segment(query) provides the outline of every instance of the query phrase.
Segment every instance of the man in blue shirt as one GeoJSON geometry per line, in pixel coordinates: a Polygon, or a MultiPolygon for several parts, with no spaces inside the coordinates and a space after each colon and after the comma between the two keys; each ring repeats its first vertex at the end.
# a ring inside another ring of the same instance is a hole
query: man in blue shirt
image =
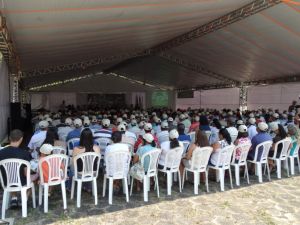
{"type": "Polygon", "coordinates": [[[67,141],[68,141],[74,138],[80,138],[81,133],[82,129],[82,120],[78,118],[74,120],[74,123],[75,129],[68,133],[66,140],[67,141]]]}
{"type": "Polygon", "coordinates": [[[177,127],[177,128],[179,135],[178,140],[181,141],[186,141],[191,142],[191,140],[190,136],[185,134],[185,125],[183,123],[179,123],[177,127]]]}
{"type": "MultiPolygon", "coordinates": [[[[272,138],[268,132],[267,134],[268,129],[268,125],[264,122],[259,122],[257,130],[258,134],[253,137],[251,141],[252,143],[251,149],[250,150],[248,154],[248,159],[250,160],[254,160],[255,154],[256,146],[264,142],[268,141],[272,141],[272,138]]],[[[259,161],[261,158],[262,153],[263,149],[261,148],[262,149],[258,149],[257,161],[259,161]]]]}

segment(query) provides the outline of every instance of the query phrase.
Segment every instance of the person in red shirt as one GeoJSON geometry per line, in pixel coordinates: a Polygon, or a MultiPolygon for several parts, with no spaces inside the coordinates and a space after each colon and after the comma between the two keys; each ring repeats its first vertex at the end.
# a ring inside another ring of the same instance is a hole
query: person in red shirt
{"type": "Polygon", "coordinates": [[[195,131],[199,130],[199,124],[200,126],[199,119],[200,119],[199,116],[195,116],[193,119],[193,121],[189,129],[189,133],[192,132],[197,132],[195,131]]]}
{"type": "MultiPolygon", "coordinates": [[[[144,125],[144,129],[145,133],[151,133],[154,139],[154,141],[156,145],[156,147],[159,146],[158,138],[153,134],[152,133],[152,125],[150,123],[147,123],[144,125]]],[[[140,135],[134,146],[134,152],[136,152],[139,147],[143,144],[143,139],[142,135],[140,135]]]]}

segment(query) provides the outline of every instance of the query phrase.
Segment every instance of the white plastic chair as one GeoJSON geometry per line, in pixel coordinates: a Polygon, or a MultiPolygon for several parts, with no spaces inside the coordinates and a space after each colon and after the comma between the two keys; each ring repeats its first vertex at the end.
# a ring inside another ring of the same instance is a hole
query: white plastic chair
{"type": "Polygon", "coordinates": [[[209,192],[208,181],[208,169],[207,167],[211,153],[212,153],[213,149],[212,147],[197,147],[193,152],[190,166],[184,168],[182,186],[182,190],[184,187],[185,177],[186,171],[191,172],[194,174],[194,194],[198,194],[198,187],[200,183],[200,178],[199,180],[200,174],[201,172],[205,172],[206,180],[206,186],[207,192],[209,192]]]}
{"type": "Polygon", "coordinates": [[[291,145],[291,138],[286,138],[276,143],[275,144],[273,157],[270,157],[268,158],[276,162],[277,172],[277,178],[280,179],[281,179],[281,165],[282,161],[284,161],[287,172],[288,178],[289,176],[288,158],[288,157],[290,145],[291,145]],[[282,147],[282,149],[279,157],[277,159],[277,155],[278,147],[280,144],[282,147]]]}
{"type": "Polygon", "coordinates": [[[54,146],[52,152],[54,154],[61,154],[66,155],[67,152],[66,148],[59,146],[54,146]]]}
{"type": "Polygon", "coordinates": [[[235,175],[236,185],[239,186],[240,186],[240,167],[243,166],[245,167],[245,175],[247,178],[247,182],[249,185],[249,176],[247,162],[247,158],[249,150],[250,150],[251,144],[240,144],[234,148],[233,157],[232,156],[231,166],[234,166],[235,170],[235,175]],[[240,159],[236,160],[236,156],[238,148],[239,150],[240,148],[240,153],[239,158],[240,159]]]}
{"type": "Polygon", "coordinates": [[[5,219],[5,212],[8,208],[10,196],[10,192],[21,192],[22,208],[22,217],[27,217],[27,190],[31,188],[32,194],[33,208],[36,208],[35,189],[33,182],[30,179],[30,163],[27,161],[19,159],[8,159],[0,161],[0,165],[3,169],[5,174],[2,174],[3,170],[0,170],[0,175],[1,173],[0,179],[4,192],[3,191],[2,210],[2,219],[5,219]],[[20,171],[21,166],[22,167],[26,168],[26,181],[26,185],[22,186],[20,175],[20,172],[24,173],[25,171],[20,171]],[[6,176],[6,184],[4,183],[3,176],[7,175],[6,176]]]}
{"type": "Polygon", "coordinates": [[[159,144],[160,144],[166,141],[169,141],[169,133],[166,133],[162,135],[158,135],[158,140],[159,144]]]}
{"type": "Polygon", "coordinates": [[[188,141],[181,141],[184,147],[183,155],[184,154],[187,152],[187,151],[190,144],[190,142],[188,141]]]}
{"type": "MultiPolygon", "coordinates": [[[[300,167],[299,152],[299,145],[297,144],[295,149],[293,155],[290,155],[290,150],[289,153],[288,157],[290,161],[291,171],[291,175],[295,175],[295,159],[297,159],[298,166],[299,172],[300,174],[300,167]]],[[[297,140],[296,140],[293,142],[292,143],[293,146],[294,142],[297,142],[297,140]]]]}
{"type": "Polygon", "coordinates": [[[235,135],[231,134],[230,134],[231,139],[232,143],[235,142],[236,138],[237,140],[238,134],[235,135]]]}
{"type": "Polygon", "coordinates": [[[78,138],[74,138],[70,139],[67,143],[67,148],[68,156],[71,157],[72,157],[73,153],[73,149],[74,149],[76,144],[80,142],[80,139],[78,138]]]}
{"type": "Polygon", "coordinates": [[[113,180],[123,179],[123,191],[126,195],[126,199],[127,203],[129,200],[128,189],[127,174],[128,176],[129,167],[131,159],[131,155],[129,151],[125,150],[119,150],[117,151],[107,152],[105,155],[106,173],[104,174],[103,185],[103,197],[105,197],[106,187],[106,181],[108,178],[109,182],[109,204],[112,204],[113,188],[113,180]]]}
{"type": "Polygon", "coordinates": [[[268,161],[268,157],[269,151],[272,145],[272,141],[266,141],[256,146],[254,160],[247,160],[247,162],[255,164],[256,169],[256,174],[258,175],[259,183],[262,183],[262,165],[265,164],[266,164],[268,175],[269,182],[270,180],[271,182],[270,173],[268,161]],[[259,151],[261,153],[261,157],[259,161],[258,159],[258,155],[259,151]]]}
{"type": "Polygon", "coordinates": [[[104,156],[106,147],[112,143],[112,140],[111,139],[102,137],[103,138],[99,138],[95,139],[96,146],[97,144],[100,147],[101,155],[104,156]]]}
{"type": "Polygon", "coordinates": [[[74,175],[72,181],[71,195],[71,199],[75,198],[74,197],[75,182],[77,182],[77,207],[79,208],[81,205],[81,199],[82,183],[85,182],[92,182],[93,193],[95,200],[95,205],[99,204],[98,203],[97,186],[97,181],[100,162],[101,155],[97,153],[93,152],[85,152],[87,153],[82,153],[75,156],[73,160],[74,160],[74,175]],[[82,171],[78,171],[78,161],[81,160],[82,164],[82,171]],[[95,167],[96,164],[96,169],[95,167]]]}
{"type": "Polygon", "coordinates": [[[172,180],[172,175],[173,173],[177,173],[178,174],[179,184],[179,190],[181,193],[181,177],[179,169],[180,164],[182,156],[184,149],[183,147],[176,147],[178,148],[170,149],[166,154],[166,156],[164,164],[164,167],[165,168],[157,170],[159,171],[167,174],[167,194],[170,195],[171,195],[172,180]]]}
{"type": "Polygon", "coordinates": [[[195,143],[195,138],[196,132],[192,132],[188,133],[189,137],[190,135],[191,143],[195,143]]]}
{"type": "Polygon", "coordinates": [[[217,178],[219,178],[221,191],[224,191],[224,185],[225,171],[228,170],[229,170],[229,172],[231,188],[233,188],[232,181],[232,177],[230,165],[233,152],[235,146],[233,145],[229,145],[231,146],[227,146],[219,150],[220,151],[218,155],[217,162],[215,166],[210,166],[208,167],[217,171],[217,178]]]}
{"type": "Polygon", "coordinates": [[[49,187],[52,186],[61,185],[62,194],[63,200],[63,208],[67,210],[66,190],[65,186],[65,182],[67,178],[67,167],[69,158],[65,155],[59,154],[53,154],[55,155],[50,155],[39,160],[40,181],[39,190],[39,205],[43,204],[42,203],[42,193],[44,188],[44,212],[47,213],[48,211],[48,197],[49,187]],[[45,162],[48,167],[48,181],[47,183],[44,179],[44,173],[43,168],[42,166],[45,162]]]}
{"type": "MultiPolygon", "coordinates": [[[[159,199],[159,184],[157,174],[157,167],[158,161],[161,151],[160,149],[154,149],[144,154],[141,159],[141,164],[143,168],[146,159],[149,162],[148,167],[146,170],[142,182],[143,180],[144,199],[145,202],[148,202],[148,191],[150,191],[150,178],[153,177],[154,177],[155,181],[155,187],[157,191],[157,196],[159,199]]],[[[131,184],[130,195],[132,195],[133,183],[135,178],[133,177],[132,176],[131,184]]]]}

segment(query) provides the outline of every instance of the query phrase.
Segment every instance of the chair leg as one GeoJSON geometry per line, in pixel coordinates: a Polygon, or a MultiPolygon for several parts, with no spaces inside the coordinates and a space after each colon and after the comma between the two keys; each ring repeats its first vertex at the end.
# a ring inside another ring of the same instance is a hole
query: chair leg
{"type": "Polygon", "coordinates": [[[155,179],[156,183],[155,181],[156,184],[157,194],[158,199],[160,197],[159,190],[159,186],[158,177],[156,173],[155,179]]]}
{"type": "Polygon", "coordinates": [[[188,171],[184,168],[183,174],[182,185],[182,190],[184,188],[185,178],[185,176],[187,172],[188,171]]]}
{"type": "Polygon", "coordinates": [[[96,177],[93,181],[93,185],[94,195],[95,201],[95,205],[98,205],[98,195],[97,186],[97,182],[96,177]]]}
{"type": "Polygon", "coordinates": [[[216,182],[219,182],[220,180],[220,175],[219,170],[216,170],[216,182]]]}
{"type": "Polygon", "coordinates": [[[83,181],[79,180],[77,182],[77,200],[76,198],[77,204],[77,208],[80,208],[81,204],[81,196],[82,186],[82,182],[83,181]]]}
{"type": "Polygon", "coordinates": [[[291,175],[295,175],[295,165],[294,158],[292,157],[288,158],[290,159],[291,173],[291,175]]]}
{"type": "Polygon", "coordinates": [[[245,174],[247,178],[247,183],[250,184],[249,177],[249,175],[247,163],[245,165],[245,174]]]}
{"type": "Polygon", "coordinates": [[[287,176],[290,177],[289,172],[288,158],[286,158],[284,162],[286,171],[287,172],[287,176]]]}
{"type": "Polygon", "coordinates": [[[231,189],[233,189],[233,184],[232,179],[231,168],[229,166],[229,173],[230,181],[231,189]]]}
{"type": "Polygon", "coordinates": [[[172,176],[171,178],[172,174],[173,173],[167,172],[167,195],[171,195],[171,187],[172,183],[171,185],[172,181],[172,176]]]}
{"type": "Polygon", "coordinates": [[[148,202],[148,180],[146,176],[144,176],[143,181],[143,185],[144,199],[145,202],[148,202]]]}
{"type": "Polygon", "coordinates": [[[109,202],[110,206],[112,203],[113,189],[113,179],[111,178],[109,178],[109,202]]]}
{"type": "Polygon", "coordinates": [[[7,196],[6,207],[6,211],[9,207],[9,205],[11,198],[10,199],[11,195],[10,192],[7,192],[7,196]]]}
{"type": "Polygon", "coordinates": [[[39,206],[43,205],[42,204],[42,199],[43,191],[43,187],[40,183],[39,188],[39,206]]]}
{"type": "Polygon", "coordinates": [[[49,188],[48,185],[44,185],[43,190],[44,188],[44,213],[48,213],[48,192],[49,188]]]}
{"type": "Polygon", "coordinates": [[[106,175],[104,175],[103,184],[103,197],[105,197],[106,187],[106,179],[107,181],[106,175]]]}
{"type": "Polygon", "coordinates": [[[181,181],[181,175],[179,169],[178,171],[178,175],[179,187],[179,191],[182,192],[181,186],[182,188],[181,184],[182,186],[181,181]]]}
{"type": "Polygon", "coordinates": [[[122,184],[123,194],[127,193],[126,192],[125,182],[123,178],[122,180],[122,184]]]}
{"type": "Polygon", "coordinates": [[[193,172],[194,178],[194,194],[197,195],[198,195],[199,180],[199,173],[197,172],[193,172]]]}
{"type": "Polygon", "coordinates": [[[75,185],[76,185],[74,177],[73,176],[71,187],[71,194],[70,199],[73,199],[74,197],[75,185]]]}
{"type": "Polygon", "coordinates": [[[36,200],[35,191],[35,187],[33,183],[31,188],[32,194],[32,198],[33,208],[36,208],[36,200]]]}
{"type": "Polygon", "coordinates": [[[224,191],[224,170],[222,169],[217,170],[219,171],[219,175],[220,183],[221,191],[224,191]]]}
{"type": "Polygon", "coordinates": [[[236,185],[239,186],[240,186],[240,166],[237,164],[234,165],[235,169],[235,175],[236,185]]]}
{"type": "Polygon", "coordinates": [[[277,178],[280,179],[281,179],[281,160],[280,159],[276,159],[277,173],[277,178]]]}
{"type": "Polygon", "coordinates": [[[2,208],[2,220],[6,219],[5,218],[6,205],[7,203],[8,193],[5,189],[3,193],[2,208]]]}
{"type": "Polygon", "coordinates": [[[266,163],[267,167],[268,177],[269,181],[271,181],[270,172],[269,165],[270,164],[266,163]]]}
{"type": "Polygon", "coordinates": [[[130,197],[132,194],[134,181],[134,178],[132,177],[131,176],[132,180],[131,178],[130,192],[130,197]]]}
{"type": "Polygon", "coordinates": [[[129,202],[129,195],[128,191],[129,193],[128,188],[127,177],[125,178],[124,179],[125,192],[126,196],[126,202],[129,202]]]}
{"type": "Polygon", "coordinates": [[[206,187],[208,193],[209,192],[209,188],[208,179],[208,168],[205,172],[206,183],[206,187]]]}
{"type": "Polygon", "coordinates": [[[66,187],[65,182],[64,180],[61,184],[61,188],[63,200],[63,207],[65,211],[67,208],[67,202],[66,191],[66,187]]]}
{"type": "Polygon", "coordinates": [[[258,177],[259,179],[259,183],[262,183],[262,167],[261,163],[258,163],[256,164],[258,177]]]}
{"type": "Polygon", "coordinates": [[[22,207],[22,217],[27,217],[27,189],[22,188],[21,191],[22,207]]]}
{"type": "Polygon", "coordinates": [[[300,174],[300,163],[299,156],[297,156],[297,159],[299,172],[300,174]]]}

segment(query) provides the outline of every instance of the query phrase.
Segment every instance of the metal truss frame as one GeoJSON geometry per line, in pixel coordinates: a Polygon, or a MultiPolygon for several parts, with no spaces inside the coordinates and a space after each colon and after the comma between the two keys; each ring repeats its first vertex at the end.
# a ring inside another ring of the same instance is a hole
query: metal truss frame
{"type": "Polygon", "coordinates": [[[114,56],[102,58],[97,58],[75,63],[68,64],[35,69],[34,70],[24,71],[23,76],[32,76],[43,75],[51,73],[60,72],[71,70],[80,69],[84,69],[88,67],[111,62],[119,60],[124,60],[137,57],[146,56],[159,53],[167,50],[171,48],[176,47],[200,37],[210,33],[214,32],[235,22],[239,21],[266,9],[282,2],[281,0],[256,0],[251,3],[246,5],[219,18],[189,32],[146,50],[137,52],[121,54],[121,55],[114,56]]]}
{"type": "Polygon", "coordinates": [[[240,109],[242,112],[246,110],[247,110],[247,106],[248,92],[248,86],[246,86],[242,84],[241,88],[240,86],[239,95],[239,103],[240,109]]]}

